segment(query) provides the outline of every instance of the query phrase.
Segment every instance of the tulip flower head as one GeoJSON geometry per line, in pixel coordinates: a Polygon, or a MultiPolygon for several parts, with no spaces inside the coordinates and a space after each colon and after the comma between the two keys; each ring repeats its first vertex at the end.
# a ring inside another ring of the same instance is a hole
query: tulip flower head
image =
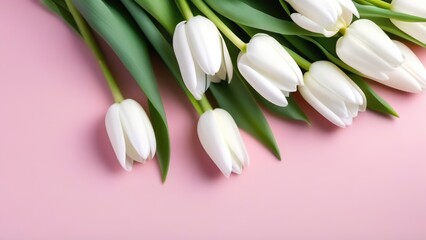
{"type": "Polygon", "coordinates": [[[400,50],[404,56],[405,60],[403,64],[398,68],[388,74],[389,80],[379,82],[383,84],[399,90],[408,92],[413,93],[418,93],[422,91],[426,88],[426,70],[423,64],[415,54],[412,50],[402,43],[398,41],[393,41],[400,50]]]}
{"type": "Polygon", "coordinates": [[[366,107],[366,98],[364,94],[361,90],[345,73],[332,63],[327,61],[318,61],[310,65],[309,71],[304,74],[305,86],[299,86],[299,91],[305,100],[324,117],[334,124],[340,127],[346,127],[352,124],[353,118],[357,116],[359,111],[365,111],[366,107]]]}
{"type": "Polygon", "coordinates": [[[361,19],[352,23],[346,30],[344,36],[340,37],[336,45],[336,53],[341,60],[367,77],[373,79],[373,80],[384,81],[389,79],[388,74],[400,66],[404,61],[404,57],[400,50],[390,38],[372,21],[365,19],[361,19]]]}
{"type": "Polygon", "coordinates": [[[249,158],[243,141],[240,135],[237,125],[231,115],[225,110],[217,108],[213,110],[209,110],[202,114],[199,120],[197,128],[198,136],[203,147],[207,153],[221,171],[228,178],[232,172],[239,174],[242,172],[243,167],[246,167],[249,163],[249,158]]]}
{"type": "Polygon", "coordinates": [[[288,103],[285,97],[289,95],[289,92],[293,92],[297,90],[297,85],[303,84],[303,74],[295,61],[283,47],[280,43],[270,36],[265,34],[255,34],[246,47],[246,52],[241,52],[238,57],[238,68],[242,75],[253,88],[264,98],[274,104],[280,106],[286,106],[288,103]]]}
{"type": "Polygon", "coordinates": [[[211,82],[219,82],[227,79],[229,83],[232,78],[233,71],[232,63],[225,43],[220,33],[214,23],[202,16],[194,16],[190,20],[181,22],[176,26],[173,38],[173,46],[183,80],[187,88],[197,100],[201,99],[203,94],[208,88],[211,82]]]}
{"type": "Polygon", "coordinates": [[[148,117],[142,107],[135,101],[131,99],[126,99],[119,103],[115,103],[108,109],[105,120],[106,130],[115,153],[121,166],[127,171],[132,171],[133,162],[136,161],[143,163],[148,159],[154,157],[156,150],[156,141],[152,125],[148,117]]]}
{"type": "Polygon", "coordinates": [[[336,34],[340,29],[345,28],[352,22],[353,15],[359,17],[359,14],[355,6],[351,0],[286,0],[293,8],[297,12],[290,15],[291,19],[299,26],[309,31],[322,34],[327,37],[330,37],[336,34]]]}
{"type": "MultiPolygon", "coordinates": [[[[416,16],[426,17],[426,5],[424,0],[393,0],[391,3],[391,9],[396,12],[404,13],[416,16]]],[[[426,22],[408,22],[392,19],[390,19],[393,24],[401,30],[421,42],[426,44],[426,22]]]]}

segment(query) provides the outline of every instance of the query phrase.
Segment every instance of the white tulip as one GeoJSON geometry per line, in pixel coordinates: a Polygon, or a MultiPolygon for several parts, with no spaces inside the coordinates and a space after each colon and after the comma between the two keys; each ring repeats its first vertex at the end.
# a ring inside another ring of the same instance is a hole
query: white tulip
{"type": "Polygon", "coordinates": [[[414,93],[418,93],[422,91],[426,88],[426,70],[424,66],[412,50],[402,43],[397,41],[393,41],[404,55],[405,59],[404,63],[398,68],[388,74],[389,80],[379,82],[383,84],[399,90],[414,93]]]}
{"type": "Polygon", "coordinates": [[[239,174],[242,172],[243,167],[246,167],[249,163],[249,157],[235,121],[229,113],[221,108],[207,111],[200,117],[197,128],[198,135],[201,143],[206,152],[225,176],[229,177],[232,172],[239,174]]]}
{"type": "Polygon", "coordinates": [[[364,94],[358,86],[341,70],[335,65],[327,61],[318,61],[310,65],[309,71],[304,74],[305,86],[299,86],[299,91],[305,100],[315,109],[327,119],[334,124],[340,127],[346,127],[352,124],[353,118],[357,116],[359,111],[365,111],[366,107],[366,98],[364,94]]]}
{"type": "Polygon", "coordinates": [[[124,169],[131,172],[133,161],[136,161],[144,163],[148,158],[153,158],[156,151],[156,141],[152,125],[148,117],[142,107],[135,101],[131,99],[126,99],[119,103],[115,103],[108,109],[105,120],[106,129],[111,143],[119,162],[124,169]]]}
{"type": "Polygon", "coordinates": [[[289,95],[289,92],[293,92],[297,90],[297,85],[303,84],[303,74],[295,61],[283,47],[282,45],[273,38],[265,34],[255,34],[247,45],[246,52],[241,52],[238,57],[238,68],[242,75],[253,88],[264,98],[274,104],[280,106],[286,106],[288,103],[285,97],[289,95]]]}
{"type": "Polygon", "coordinates": [[[400,66],[404,61],[404,56],[392,40],[384,33],[382,29],[373,22],[366,19],[361,19],[352,23],[346,30],[344,35],[337,41],[336,48],[336,52],[341,60],[367,77],[375,80],[384,81],[389,79],[388,74],[400,66]]]}
{"type": "Polygon", "coordinates": [[[346,28],[351,23],[353,15],[359,17],[359,14],[355,6],[351,0],[286,0],[293,8],[297,12],[290,15],[291,19],[298,25],[303,28],[312,32],[320,33],[327,37],[330,37],[334,35],[342,28],[346,28]]]}
{"type": "Polygon", "coordinates": [[[230,82],[232,78],[233,70],[232,63],[225,43],[216,26],[208,19],[202,16],[195,16],[189,20],[180,22],[176,27],[173,38],[173,47],[184,82],[187,88],[197,100],[200,100],[205,91],[207,90],[211,82],[219,82],[226,79],[230,82]]]}
{"type": "MultiPolygon", "coordinates": [[[[391,9],[396,12],[404,13],[416,16],[422,17],[426,17],[426,2],[423,0],[393,0],[391,3],[391,9]]],[[[426,22],[408,22],[392,19],[390,19],[392,23],[396,26],[401,30],[410,35],[414,38],[423,43],[426,44],[426,22]]]]}

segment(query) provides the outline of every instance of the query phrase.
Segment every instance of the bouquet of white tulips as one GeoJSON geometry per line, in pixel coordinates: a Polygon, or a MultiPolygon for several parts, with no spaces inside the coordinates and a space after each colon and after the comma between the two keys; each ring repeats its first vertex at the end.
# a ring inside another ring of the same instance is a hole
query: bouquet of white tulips
{"type": "Polygon", "coordinates": [[[343,128],[352,124],[354,117],[367,109],[394,116],[398,116],[395,110],[369,86],[371,80],[395,89],[412,93],[419,93],[426,88],[426,69],[409,46],[414,44],[426,48],[426,1],[419,0],[210,0],[41,0],[47,7],[65,20],[85,42],[92,51],[98,62],[115,101],[107,112],[105,122],[108,135],[120,164],[125,170],[131,171],[134,161],[144,162],[156,155],[164,182],[169,168],[170,152],[167,120],[150,61],[150,54],[159,54],[199,115],[197,130],[200,142],[207,153],[225,176],[230,176],[232,172],[239,174],[250,162],[239,128],[254,136],[280,159],[280,153],[271,130],[263,114],[261,107],[289,120],[309,122],[307,117],[294,99],[294,94],[300,93],[302,98],[330,122],[343,128]],[[147,97],[148,115],[137,101],[123,97],[115,78],[111,73],[94,34],[105,41],[126,67],[147,97]]]}

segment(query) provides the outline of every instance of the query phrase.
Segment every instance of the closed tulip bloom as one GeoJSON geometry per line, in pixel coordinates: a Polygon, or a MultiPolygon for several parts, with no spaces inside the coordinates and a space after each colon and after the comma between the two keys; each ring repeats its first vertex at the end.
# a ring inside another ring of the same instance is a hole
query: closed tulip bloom
{"type": "MultiPolygon", "coordinates": [[[[416,16],[422,17],[426,17],[426,5],[424,0],[393,0],[391,3],[391,9],[396,12],[404,13],[416,16]]],[[[414,38],[423,43],[426,44],[426,22],[408,22],[392,19],[390,19],[392,23],[396,26],[401,30],[410,35],[414,38]]]]}
{"type": "Polygon", "coordinates": [[[400,66],[404,61],[404,57],[400,50],[390,38],[372,21],[365,19],[361,19],[352,23],[346,30],[344,36],[340,37],[336,45],[336,52],[341,60],[367,77],[375,80],[384,81],[389,79],[388,74],[400,66]]]}
{"type": "Polygon", "coordinates": [[[290,15],[291,19],[298,25],[303,28],[312,32],[320,33],[327,37],[330,37],[334,35],[342,28],[346,28],[351,23],[353,15],[359,17],[359,13],[351,0],[286,0],[293,8],[297,12],[290,15]]]}
{"type": "Polygon", "coordinates": [[[393,41],[404,55],[405,59],[404,63],[398,68],[388,74],[389,80],[379,82],[383,84],[399,90],[414,93],[418,93],[422,91],[426,88],[426,71],[424,66],[417,56],[416,56],[412,50],[402,43],[397,41],[393,41]]]}
{"type": "Polygon", "coordinates": [[[285,97],[289,95],[289,92],[293,92],[297,90],[297,85],[303,84],[303,76],[300,69],[294,60],[278,41],[266,34],[255,34],[247,45],[246,52],[241,52],[238,57],[237,66],[242,75],[253,88],[264,98],[274,104],[280,106],[286,106],[288,103],[285,97]]]}
{"type": "Polygon", "coordinates": [[[113,148],[121,166],[127,171],[131,171],[134,161],[142,162],[143,163],[148,159],[154,157],[156,150],[156,141],[152,125],[143,108],[135,101],[131,99],[126,99],[119,103],[115,103],[108,109],[105,120],[106,130],[113,148]]]}
{"type": "Polygon", "coordinates": [[[249,164],[249,158],[245,146],[241,137],[237,126],[233,118],[226,110],[216,108],[216,109],[207,111],[200,117],[197,128],[198,136],[203,147],[207,153],[221,171],[228,178],[232,172],[239,174],[241,173],[243,168],[249,164]]]}
{"type": "Polygon", "coordinates": [[[299,86],[299,91],[305,100],[322,115],[331,122],[336,125],[343,128],[352,124],[353,118],[357,116],[359,111],[365,111],[366,107],[366,98],[364,94],[361,90],[345,73],[332,63],[327,61],[318,61],[310,65],[309,71],[304,74],[305,86],[299,86]]]}
{"type": "Polygon", "coordinates": [[[173,46],[183,80],[187,88],[197,100],[200,100],[205,91],[207,90],[211,82],[219,82],[226,79],[230,82],[232,78],[233,71],[232,63],[225,43],[216,26],[207,18],[200,16],[195,16],[189,20],[180,22],[176,27],[173,38],[173,46]]]}

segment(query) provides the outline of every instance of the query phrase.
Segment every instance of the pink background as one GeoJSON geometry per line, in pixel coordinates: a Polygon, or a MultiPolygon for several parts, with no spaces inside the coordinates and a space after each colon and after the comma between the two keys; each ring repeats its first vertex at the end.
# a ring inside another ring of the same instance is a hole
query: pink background
{"type": "MultiPolygon", "coordinates": [[[[195,133],[196,115],[171,77],[157,58],[153,59],[170,126],[172,155],[169,178],[166,184],[161,183],[156,160],[143,165],[136,165],[130,174],[120,168],[108,141],[104,127],[104,116],[112,100],[97,66],[86,47],[65,24],[41,7],[37,1],[19,0],[14,1],[0,0],[0,239],[240,239],[426,239],[426,173],[425,145],[426,94],[408,95],[375,85],[375,89],[399,111],[400,119],[389,118],[370,112],[362,113],[349,129],[338,129],[324,120],[310,108],[305,107],[313,121],[312,126],[287,122],[268,115],[268,119],[275,133],[283,154],[283,162],[278,161],[253,138],[243,132],[252,163],[241,175],[226,179],[202,150],[195,133]]],[[[120,64],[115,60],[113,66],[127,95],[143,102],[139,90],[120,64]]],[[[416,49],[417,53],[426,61],[426,50],[416,49]]]]}

